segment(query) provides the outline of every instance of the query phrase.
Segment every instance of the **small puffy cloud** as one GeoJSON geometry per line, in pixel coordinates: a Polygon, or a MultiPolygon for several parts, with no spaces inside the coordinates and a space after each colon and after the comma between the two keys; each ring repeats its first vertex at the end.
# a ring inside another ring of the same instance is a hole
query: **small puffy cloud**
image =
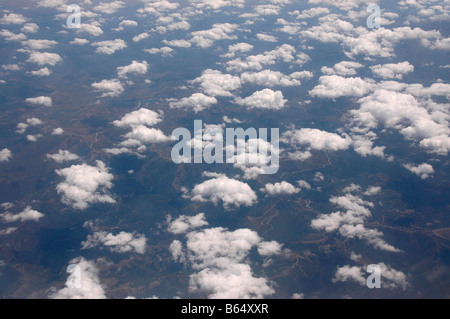
{"type": "Polygon", "coordinates": [[[285,181],[284,181],[280,183],[270,184],[270,183],[265,185],[265,188],[261,189],[261,191],[263,191],[270,195],[274,196],[279,195],[290,195],[300,193],[301,189],[296,187],[293,185],[285,181]]]}
{"type": "Polygon", "coordinates": [[[144,51],[150,54],[160,54],[164,57],[168,57],[173,55],[172,54],[175,52],[172,48],[168,47],[163,47],[161,48],[157,48],[145,49],[144,51]]]}
{"type": "Polygon", "coordinates": [[[226,58],[231,58],[235,56],[238,52],[243,53],[249,52],[249,51],[253,50],[254,46],[250,44],[246,43],[239,43],[231,45],[228,48],[228,53],[222,56],[226,58]]]}
{"type": "Polygon", "coordinates": [[[37,221],[45,216],[44,215],[44,214],[32,209],[30,205],[21,212],[22,213],[14,214],[7,212],[0,215],[6,223],[9,223],[18,221],[22,222],[31,221],[37,221]]]}
{"type": "Polygon", "coordinates": [[[66,287],[50,294],[49,297],[53,299],[106,299],[105,291],[99,280],[99,271],[95,263],[87,260],[82,257],[78,257],[70,261],[70,269],[73,271],[72,276],[69,276],[66,282],[66,287]],[[73,287],[73,275],[80,280],[79,286],[80,288],[73,287]]]}
{"type": "Polygon", "coordinates": [[[351,146],[352,142],[351,138],[347,136],[343,137],[337,134],[324,131],[316,129],[306,128],[301,128],[303,129],[289,131],[283,134],[283,141],[288,143],[297,145],[306,146],[311,149],[325,151],[334,151],[347,150],[351,146]]]}
{"type": "Polygon", "coordinates": [[[102,93],[101,97],[116,97],[123,93],[125,89],[124,88],[121,82],[117,79],[107,80],[106,79],[99,82],[93,83],[92,86],[95,90],[102,93]]]}
{"type": "Polygon", "coordinates": [[[138,23],[136,21],[132,20],[124,20],[119,23],[119,26],[124,27],[134,27],[138,26],[138,23]]]}
{"type": "Polygon", "coordinates": [[[12,157],[12,153],[9,149],[5,148],[0,151],[0,162],[5,162],[9,161],[12,157]]]}
{"type": "Polygon", "coordinates": [[[196,113],[199,112],[203,111],[204,109],[208,108],[213,105],[218,103],[217,99],[214,97],[208,96],[202,93],[196,93],[188,97],[184,98],[178,101],[170,101],[169,105],[170,105],[171,108],[189,108],[193,109],[196,113]]]}
{"type": "Polygon", "coordinates": [[[200,202],[210,202],[217,206],[221,201],[225,209],[228,209],[232,206],[238,207],[243,206],[248,207],[254,205],[257,201],[257,196],[248,184],[227,177],[219,174],[218,176],[195,186],[188,197],[193,201],[200,202]]]}
{"type": "Polygon", "coordinates": [[[98,25],[94,24],[85,24],[83,22],[77,30],[78,33],[86,33],[92,36],[97,37],[103,34],[104,33],[103,31],[98,25]]]}
{"type": "Polygon", "coordinates": [[[206,222],[204,213],[201,213],[195,216],[188,216],[182,215],[173,221],[168,220],[169,225],[168,226],[168,231],[174,234],[182,234],[197,228],[202,227],[208,225],[208,222],[206,222]]]}
{"type": "Polygon", "coordinates": [[[305,76],[306,74],[295,73],[291,75],[286,75],[278,71],[264,70],[265,71],[250,73],[252,72],[244,72],[241,76],[242,83],[251,83],[263,86],[269,87],[282,86],[284,87],[299,86],[302,84],[298,79],[299,76],[305,76]]]}
{"type": "Polygon", "coordinates": [[[280,253],[283,245],[275,241],[270,241],[272,242],[263,242],[259,243],[257,248],[258,252],[261,256],[269,256],[276,255],[280,253]]]}
{"type": "Polygon", "coordinates": [[[28,98],[24,101],[27,103],[35,105],[43,105],[48,107],[52,106],[52,101],[51,97],[41,96],[33,98],[28,98]]]}
{"type": "Polygon", "coordinates": [[[29,20],[21,14],[11,13],[6,13],[8,14],[4,14],[2,18],[0,18],[0,24],[14,24],[16,25],[23,24],[29,20]]]}
{"type": "Polygon", "coordinates": [[[14,42],[12,41],[19,42],[25,40],[27,37],[24,33],[16,34],[10,31],[11,30],[2,29],[0,32],[0,36],[5,38],[6,41],[14,42]]]}
{"type": "Polygon", "coordinates": [[[136,61],[132,61],[130,65],[117,68],[118,72],[118,76],[121,78],[126,78],[128,74],[141,74],[139,75],[146,74],[148,71],[148,63],[145,61],[140,62],[136,61]]]}
{"type": "Polygon", "coordinates": [[[231,97],[232,95],[231,91],[235,90],[241,87],[241,81],[239,77],[228,74],[224,74],[219,71],[208,69],[203,72],[201,76],[190,82],[194,84],[199,84],[205,94],[215,97],[216,96],[231,97]]]}
{"type": "MultiPolygon", "coordinates": [[[[1,230],[0,231],[0,236],[4,236],[9,235],[16,231],[19,228],[15,227],[8,227],[8,228],[1,230]]],[[[2,265],[0,260],[0,266],[2,265]]]]}
{"type": "Polygon", "coordinates": [[[75,38],[74,40],[70,42],[70,44],[75,45],[84,45],[89,43],[90,41],[86,39],[80,38],[75,38]]]}
{"type": "Polygon", "coordinates": [[[184,48],[188,48],[192,46],[192,45],[189,41],[181,39],[182,40],[173,40],[167,41],[169,40],[163,40],[163,43],[167,45],[168,46],[184,48]]]}
{"type": "Polygon", "coordinates": [[[22,41],[22,44],[32,50],[44,50],[52,48],[57,44],[57,42],[52,40],[40,39],[29,39],[31,40],[22,41]]]}
{"type": "Polygon", "coordinates": [[[192,40],[190,41],[203,48],[208,48],[212,46],[216,41],[223,40],[236,40],[237,36],[233,34],[235,30],[239,27],[237,24],[224,23],[222,24],[214,24],[211,29],[192,32],[192,40]]]}
{"type": "Polygon", "coordinates": [[[331,99],[342,97],[361,97],[369,93],[372,88],[372,83],[364,80],[358,77],[356,78],[346,78],[336,75],[332,75],[328,76],[322,76],[319,80],[319,84],[310,91],[310,95],[314,97],[325,98],[333,98],[331,99]]]}
{"type": "Polygon", "coordinates": [[[258,91],[246,98],[237,98],[236,101],[237,104],[245,106],[251,109],[255,108],[268,109],[278,110],[283,108],[287,101],[284,97],[282,91],[276,91],[269,89],[263,89],[265,90],[258,91]]]}
{"type": "Polygon", "coordinates": [[[19,65],[17,64],[10,64],[6,65],[2,65],[1,67],[3,67],[1,68],[7,71],[19,71],[21,69],[19,65]]]}
{"type": "Polygon", "coordinates": [[[406,61],[407,62],[403,62],[395,64],[389,64],[379,65],[373,66],[370,68],[374,75],[380,78],[385,79],[399,79],[399,80],[403,79],[403,76],[414,71],[414,66],[410,64],[410,63],[406,61]]]}
{"type": "Polygon", "coordinates": [[[81,158],[77,155],[70,152],[66,150],[59,150],[59,152],[55,154],[47,154],[47,158],[51,159],[60,164],[71,161],[78,160],[81,158]]]}
{"type": "Polygon", "coordinates": [[[105,41],[95,42],[91,44],[92,46],[97,47],[95,52],[102,54],[111,55],[115,53],[116,51],[124,49],[128,46],[127,45],[125,41],[121,39],[114,39],[116,40],[111,40],[105,41]]]}
{"type": "Polygon", "coordinates": [[[46,67],[45,67],[35,71],[32,71],[26,74],[28,74],[34,76],[42,77],[51,75],[52,71],[46,67]]]}
{"type": "Polygon", "coordinates": [[[121,232],[116,235],[112,233],[108,233],[104,231],[99,231],[92,234],[88,236],[86,240],[82,242],[82,249],[87,249],[96,247],[102,245],[108,248],[112,252],[120,253],[124,253],[134,251],[140,254],[144,254],[146,249],[146,239],[145,235],[133,233],[121,232]]]}
{"type": "Polygon", "coordinates": [[[278,42],[277,38],[275,36],[262,33],[258,33],[257,36],[257,37],[260,41],[271,42],[275,43],[278,42]]]}
{"type": "Polygon", "coordinates": [[[124,116],[119,120],[113,122],[114,125],[118,127],[130,127],[142,125],[153,126],[161,122],[162,120],[161,115],[158,113],[149,109],[141,108],[141,109],[129,113],[124,116]]]}
{"type": "Polygon", "coordinates": [[[426,179],[430,177],[434,174],[434,170],[432,166],[429,164],[423,163],[423,164],[416,166],[415,166],[412,164],[408,164],[402,165],[411,172],[415,174],[423,179],[426,179]]]}
{"type": "Polygon", "coordinates": [[[145,32],[140,34],[139,34],[135,36],[134,36],[132,40],[137,43],[138,42],[139,42],[149,37],[150,35],[149,33],[145,32]]]}
{"type": "Polygon", "coordinates": [[[356,69],[364,67],[364,65],[357,62],[351,61],[342,61],[342,62],[335,64],[333,68],[326,67],[322,67],[321,71],[326,75],[330,75],[349,76],[356,75],[357,73],[356,69]]]}
{"type": "Polygon", "coordinates": [[[21,28],[21,32],[34,34],[34,33],[38,32],[39,28],[39,26],[37,24],[33,23],[27,23],[21,28]]]}
{"type": "Polygon", "coordinates": [[[38,65],[41,66],[47,65],[54,66],[58,63],[62,61],[62,59],[59,55],[55,53],[41,52],[31,52],[27,62],[33,63],[38,65]]]}
{"type": "Polygon", "coordinates": [[[97,161],[96,166],[91,166],[86,164],[78,165],[74,165],[70,167],[56,171],[57,174],[65,180],[56,186],[56,190],[62,197],[62,201],[67,205],[69,205],[76,209],[85,210],[90,204],[99,203],[115,203],[114,198],[109,194],[109,190],[114,186],[111,182],[114,177],[102,161],[97,161]]]}
{"type": "Polygon", "coordinates": [[[95,5],[94,10],[103,13],[108,14],[112,14],[124,7],[125,3],[126,2],[120,1],[114,1],[110,2],[100,2],[96,7],[95,5]]]}
{"type": "Polygon", "coordinates": [[[52,135],[62,135],[64,132],[65,131],[61,128],[55,128],[52,133],[52,135]]]}

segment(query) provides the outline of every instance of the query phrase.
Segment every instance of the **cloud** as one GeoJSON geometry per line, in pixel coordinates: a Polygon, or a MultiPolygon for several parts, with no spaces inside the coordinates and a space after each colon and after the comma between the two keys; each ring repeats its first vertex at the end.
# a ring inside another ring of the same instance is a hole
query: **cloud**
{"type": "Polygon", "coordinates": [[[157,113],[154,111],[143,108],[136,111],[131,112],[125,115],[119,120],[114,121],[113,124],[118,127],[130,129],[130,132],[124,135],[125,140],[119,144],[120,148],[104,149],[109,153],[116,155],[126,153],[135,153],[129,148],[135,148],[138,154],[144,152],[146,149],[145,144],[160,143],[168,142],[172,139],[168,136],[167,136],[160,130],[150,127],[162,122],[162,113],[157,113]]]}
{"type": "Polygon", "coordinates": [[[28,98],[24,101],[27,103],[35,105],[43,105],[48,107],[52,106],[52,101],[51,97],[41,96],[33,98],[28,98]]]}
{"type": "Polygon", "coordinates": [[[104,231],[99,231],[92,234],[88,236],[86,240],[82,242],[82,249],[87,249],[96,247],[102,245],[108,247],[111,252],[122,253],[130,252],[134,251],[140,254],[144,254],[146,250],[146,239],[145,235],[133,233],[128,233],[123,231],[114,236],[113,233],[108,233],[104,231]]]}
{"type": "Polygon", "coordinates": [[[228,6],[234,6],[238,7],[243,8],[245,3],[245,0],[189,0],[189,2],[197,8],[202,9],[208,9],[215,10],[228,6]]]}
{"type": "Polygon", "coordinates": [[[78,257],[70,261],[70,265],[74,268],[76,273],[72,275],[79,276],[80,282],[80,288],[73,288],[72,277],[69,276],[66,282],[66,287],[50,294],[49,297],[53,299],[106,299],[105,291],[99,280],[99,271],[95,263],[87,260],[82,257],[78,257]]]}
{"type": "Polygon", "coordinates": [[[175,234],[183,234],[191,231],[194,229],[202,227],[208,225],[208,222],[206,222],[204,213],[201,213],[195,216],[188,216],[182,215],[173,221],[168,217],[168,225],[169,223],[168,230],[169,232],[175,234]]]}
{"type": "MultiPolygon", "coordinates": [[[[311,222],[312,228],[329,232],[338,231],[343,237],[351,239],[356,238],[363,240],[374,248],[390,252],[400,252],[400,250],[382,240],[383,233],[375,229],[367,229],[364,224],[372,215],[370,209],[374,207],[373,203],[363,200],[360,194],[355,195],[351,193],[360,192],[361,188],[357,185],[352,185],[344,190],[344,195],[337,197],[331,197],[330,202],[342,209],[336,212],[327,215],[323,214],[311,222]]],[[[373,188],[370,188],[365,194],[373,194],[373,188]]]]}
{"type": "Polygon", "coordinates": [[[153,126],[163,121],[162,120],[161,115],[154,111],[144,108],[129,113],[124,116],[119,120],[113,122],[114,125],[118,127],[130,127],[144,125],[153,126]]]}
{"type": "Polygon", "coordinates": [[[54,160],[56,163],[60,164],[71,161],[79,160],[80,158],[79,156],[70,152],[66,150],[59,150],[59,152],[55,154],[47,154],[47,158],[54,160]]]}
{"type": "Polygon", "coordinates": [[[182,40],[173,40],[169,41],[167,40],[163,40],[163,43],[169,46],[176,47],[184,48],[188,48],[192,46],[192,45],[189,41],[181,39],[182,40]]]}
{"type": "Polygon", "coordinates": [[[116,12],[120,9],[124,7],[125,3],[126,2],[118,1],[113,1],[111,2],[101,2],[96,6],[93,9],[96,11],[107,14],[112,14],[116,12]]]}
{"type": "Polygon", "coordinates": [[[238,53],[245,53],[250,51],[253,50],[254,46],[250,44],[241,42],[242,43],[237,43],[229,46],[228,49],[228,53],[223,55],[222,57],[228,58],[232,58],[233,57],[238,53]]]}
{"type": "Polygon", "coordinates": [[[62,202],[67,205],[71,206],[75,209],[85,210],[90,204],[99,203],[115,203],[114,198],[109,194],[109,190],[114,186],[111,182],[114,177],[102,161],[97,161],[95,166],[90,166],[86,164],[76,165],[56,171],[57,174],[65,180],[56,186],[57,193],[62,196],[62,202]]]}
{"type": "Polygon", "coordinates": [[[208,69],[203,72],[201,76],[190,82],[194,84],[199,84],[205,94],[215,97],[217,96],[226,97],[230,97],[234,95],[229,91],[232,91],[241,88],[241,82],[239,77],[228,74],[224,74],[219,71],[208,69]]]}
{"type": "Polygon", "coordinates": [[[102,54],[111,55],[115,53],[116,51],[124,49],[128,46],[127,45],[125,41],[121,39],[117,39],[113,40],[96,42],[95,42],[91,44],[92,46],[97,47],[95,52],[98,53],[102,54]]]}
{"type": "Polygon", "coordinates": [[[269,109],[278,110],[283,108],[288,101],[284,98],[282,91],[274,91],[270,89],[263,89],[265,90],[258,91],[248,97],[243,99],[241,98],[237,98],[236,101],[237,104],[245,106],[251,109],[256,108],[269,109]]]}
{"type": "Polygon", "coordinates": [[[7,212],[0,215],[3,218],[4,222],[9,223],[18,221],[22,222],[31,221],[39,221],[39,219],[43,218],[44,214],[32,209],[31,206],[27,206],[21,213],[15,214],[14,214],[7,212]]]}
{"type": "Polygon", "coordinates": [[[281,195],[290,195],[299,193],[302,190],[299,188],[297,188],[293,185],[287,182],[283,181],[280,183],[270,184],[270,183],[265,185],[265,188],[261,189],[261,191],[263,191],[270,195],[274,196],[281,195]]]}
{"type": "MultiPolygon", "coordinates": [[[[407,276],[402,272],[398,271],[387,265],[383,263],[378,263],[377,266],[380,267],[381,281],[381,288],[385,288],[394,289],[399,288],[406,289],[409,285],[407,280],[407,276]]],[[[342,282],[353,281],[358,283],[363,286],[366,286],[366,278],[371,273],[365,274],[363,267],[359,266],[352,266],[346,265],[341,267],[338,267],[332,280],[334,283],[338,282],[342,282]]]]}
{"type": "Polygon", "coordinates": [[[6,41],[22,41],[26,39],[28,37],[22,33],[18,34],[16,34],[8,30],[4,29],[3,28],[0,32],[0,36],[4,37],[6,41]]]}
{"type": "Polygon", "coordinates": [[[89,40],[80,38],[75,38],[74,40],[70,42],[70,44],[75,45],[84,45],[89,43],[89,40]]]}
{"type": "Polygon", "coordinates": [[[52,135],[62,135],[64,132],[65,131],[61,128],[55,128],[52,133],[52,135]]]}
{"type": "Polygon", "coordinates": [[[168,47],[164,47],[160,48],[156,48],[146,49],[144,51],[151,54],[160,54],[164,57],[173,56],[171,55],[175,52],[172,48],[168,47]]]}
{"type": "Polygon", "coordinates": [[[189,288],[190,292],[213,299],[249,299],[253,298],[260,299],[275,293],[271,283],[267,278],[255,276],[247,260],[252,250],[256,248],[259,255],[266,258],[281,253],[282,245],[274,241],[265,243],[257,233],[248,229],[240,229],[233,231],[223,228],[210,228],[197,231],[191,231],[185,235],[186,241],[185,245],[179,240],[174,240],[170,246],[171,253],[175,260],[190,266],[195,272],[190,275],[189,288]]]}
{"type": "Polygon", "coordinates": [[[192,32],[192,37],[191,42],[202,48],[208,48],[212,46],[216,41],[223,40],[236,40],[238,36],[232,35],[236,30],[239,26],[236,24],[224,23],[222,24],[214,24],[211,29],[192,32]]]}
{"type": "Polygon", "coordinates": [[[139,42],[149,37],[150,35],[149,33],[145,32],[140,34],[139,34],[135,36],[134,36],[132,40],[137,43],[138,42],[139,42]]]}
{"type": "Polygon", "coordinates": [[[403,62],[395,64],[389,64],[379,65],[373,66],[370,68],[374,75],[380,78],[385,79],[403,79],[403,76],[414,71],[414,66],[410,64],[410,63],[406,61],[407,62],[403,62]]]}
{"type": "Polygon", "coordinates": [[[9,161],[12,157],[12,153],[9,149],[5,148],[0,151],[0,162],[5,162],[9,161]]]}
{"type": "Polygon", "coordinates": [[[275,36],[262,33],[258,33],[257,36],[257,38],[261,41],[277,43],[278,41],[276,37],[275,36]]]}
{"type": "Polygon", "coordinates": [[[335,64],[333,68],[326,67],[326,66],[322,67],[321,71],[326,75],[332,75],[347,76],[356,75],[357,73],[356,69],[364,67],[364,65],[357,62],[349,61],[342,61],[342,62],[335,64]]]}
{"type": "Polygon", "coordinates": [[[270,87],[281,86],[285,87],[300,86],[302,81],[299,81],[297,77],[301,73],[294,73],[290,75],[286,75],[278,71],[264,70],[264,71],[252,73],[248,72],[242,73],[241,76],[242,83],[250,83],[262,86],[270,87]]]}
{"type": "Polygon", "coordinates": [[[133,74],[138,74],[142,75],[147,73],[148,71],[148,63],[145,61],[140,62],[136,61],[132,61],[130,65],[117,68],[119,78],[126,78],[128,74],[132,73],[133,74]]]}
{"type": "Polygon", "coordinates": [[[41,52],[31,52],[29,57],[27,61],[28,62],[36,64],[40,66],[47,65],[55,66],[58,63],[62,61],[62,59],[59,55],[55,53],[41,52]]]}
{"type": "Polygon", "coordinates": [[[344,78],[335,74],[330,76],[321,76],[319,79],[319,85],[318,85],[310,91],[310,95],[314,97],[325,98],[331,98],[333,99],[341,97],[361,97],[369,93],[372,88],[372,83],[362,79],[358,77],[356,78],[344,78]]]}
{"type": "Polygon", "coordinates": [[[29,39],[31,40],[22,41],[22,44],[32,50],[44,50],[52,48],[57,44],[57,42],[52,40],[48,40],[42,39],[43,40],[35,39],[29,39]]]}
{"type": "Polygon", "coordinates": [[[33,23],[27,23],[21,28],[21,32],[28,33],[37,33],[39,29],[39,26],[37,24],[33,23]]]}
{"type": "Polygon", "coordinates": [[[257,201],[257,196],[248,184],[239,181],[234,179],[231,179],[223,175],[219,175],[216,177],[208,180],[200,184],[195,185],[190,195],[186,195],[193,201],[200,202],[210,202],[217,206],[221,202],[225,209],[229,209],[233,206],[237,207],[244,206],[248,207],[254,205],[257,201]]]}
{"type": "Polygon", "coordinates": [[[214,104],[218,104],[217,98],[208,96],[202,93],[196,93],[188,97],[186,97],[178,101],[170,101],[169,105],[170,105],[171,108],[191,108],[197,113],[202,111],[207,108],[208,108],[214,104]]]}
{"type": "Polygon", "coordinates": [[[18,71],[20,70],[20,66],[17,64],[11,64],[5,65],[5,64],[1,66],[2,68],[3,69],[7,71],[18,71]]]}
{"type": "Polygon", "coordinates": [[[102,29],[97,25],[93,23],[89,24],[85,24],[83,22],[77,30],[78,33],[86,33],[92,36],[97,37],[103,34],[104,33],[102,29]]]}
{"type": "Polygon", "coordinates": [[[44,77],[42,76],[47,76],[51,75],[52,71],[46,67],[45,67],[35,71],[32,71],[26,74],[28,74],[33,76],[44,77]]]}
{"type": "Polygon", "coordinates": [[[123,93],[124,92],[124,88],[121,82],[117,79],[107,80],[106,79],[99,82],[91,84],[93,88],[97,91],[102,93],[101,97],[116,97],[123,93]]]}
{"type": "Polygon", "coordinates": [[[21,14],[11,13],[7,14],[4,14],[2,18],[0,18],[0,24],[14,24],[16,25],[23,24],[29,20],[21,14]]]}
{"type": "Polygon", "coordinates": [[[428,164],[424,163],[423,164],[416,166],[415,166],[412,164],[407,164],[403,165],[406,169],[420,177],[422,178],[420,179],[426,179],[430,177],[434,174],[434,170],[432,166],[428,164]]]}
{"type": "Polygon", "coordinates": [[[292,130],[287,132],[283,134],[282,141],[288,143],[296,145],[306,146],[310,149],[318,150],[323,151],[334,151],[347,150],[351,146],[352,142],[351,138],[348,136],[343,137],[337,134],[333,133],[326,132],[321,130],[308,128],[303,128],[299,130],[292,130]]]}

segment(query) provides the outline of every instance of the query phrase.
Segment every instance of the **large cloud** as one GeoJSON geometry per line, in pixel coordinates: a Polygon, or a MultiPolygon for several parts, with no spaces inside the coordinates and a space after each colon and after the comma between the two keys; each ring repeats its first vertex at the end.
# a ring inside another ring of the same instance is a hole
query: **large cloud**
{"type": "Polygon", "coordinates": [[[241,87],[241,82],[239,77],[233,76],[229,74],[224,74],[219,71],[209,69],[204,71],[200,77],[190,82],[195,84],[199,84],[202,89],[204,93],[210,96],[220,96],[229,97],[233,94],[229,92],[237,89],[241,87]]]}
{"type": "Polygon", "coordinates": [[[369,93],[372,87],[372,83],[362,79],[358,77],[354,78],[344,78],[340,76],[336,75],[331,75],[329,76],[324,76],[320,77],[318,85],[310,91],[310,95],[314,97],[326,98],[353,97],[361,97],[369,93]]]}
{"type": "Polygon", "coordinates": [[[73,208],[83,210],[89,207],[90,204],[99,203],[115,203],[115,200],[108,191],[114,186],[111,182],[114,177],[102,161],[97,161],[96,166],[91,166],[86,164],[76,165],[56,171],[58,175],[64,178],[64,181],[57,185],[56,190],[62,197],[62,201],[66,204],[72,206],[73,208]]]}
{"type": "Polygon", "coordinates": [[[40,66],[47,65],[55,66],[58,63],[62,61],[62,59],[59,55],[55,53],[41,52],[31,52],[29,57],[27,61],[28,62],[36,64],[40,66]]]}
{"type": "Polygon", "coordinates": [[[121,78],[126,78],[128,74],[138,74],[142,75],[147,73],[148,69],[148,64],[146,61],[140,62],[136,61],[132,61],[130,65],[117,68],[118,72],[118,76],[121,78]]]}
{"type": "Polygon", "coordinates": [[[303,128],[299,130],[292,130],[287,132],[283,134],[283,141],[288,143],[295,144],[308,147],[310,149],[325,151],[332,151],[347,150],[351,145],[352,141],[350,137],[346,136],[343,137],[337,134],[333,133],[326,132],[321,130],[308,128],[303,128]]]}

